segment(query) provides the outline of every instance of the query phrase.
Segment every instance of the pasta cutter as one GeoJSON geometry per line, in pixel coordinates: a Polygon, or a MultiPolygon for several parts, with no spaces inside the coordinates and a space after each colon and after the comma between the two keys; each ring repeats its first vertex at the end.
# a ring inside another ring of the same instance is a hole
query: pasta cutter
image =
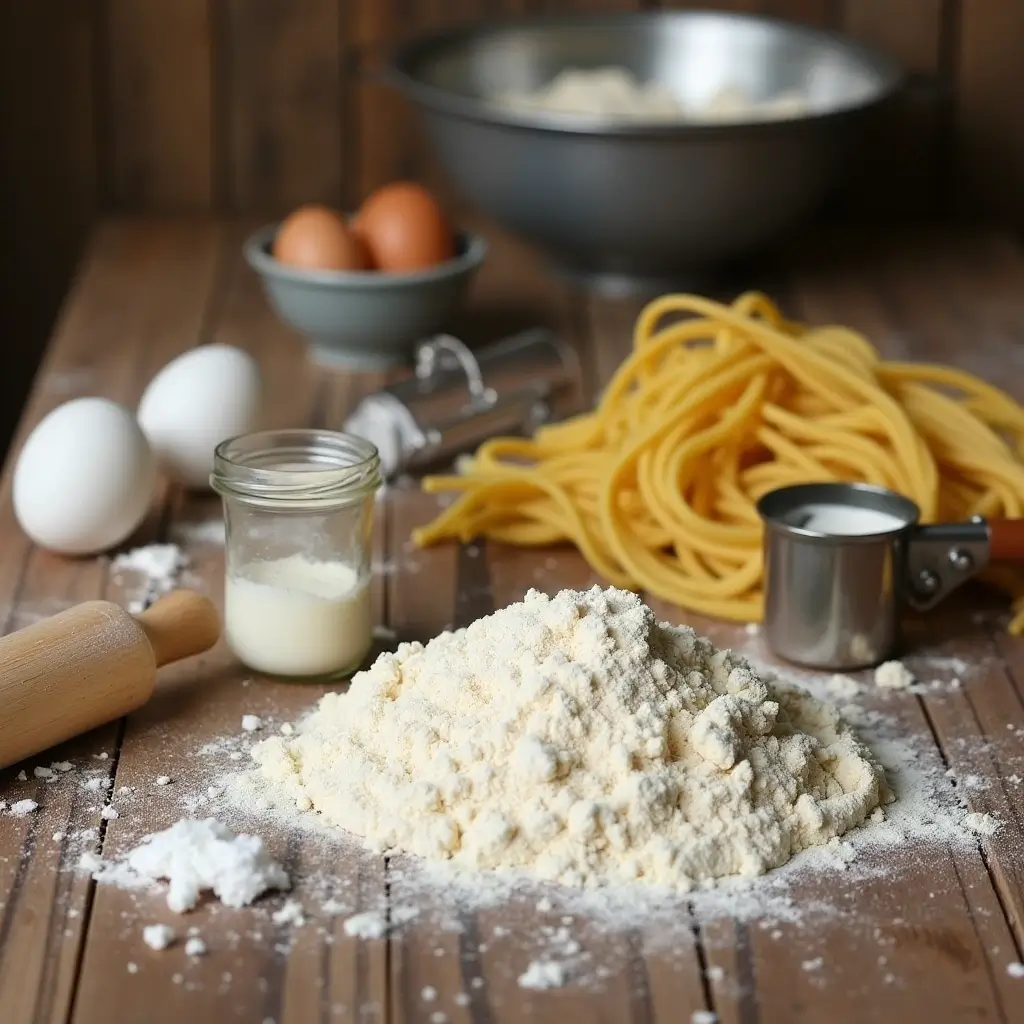
{"type": "Polygon", "coordinates": [[[968,522],[919,525],[920,511],[912,500],[884,488],[868,485],[830,482],[794,485],[772,491],[761,498],[757,507],[764,524],[764,637],[772,650],[786,660],[809,667],[842,671],[871,667],[896,655],[900,641],[900,614],[906,607],[925,612],[993,561],[1024,561],[1024,520],[974,517],[968,522]]]}

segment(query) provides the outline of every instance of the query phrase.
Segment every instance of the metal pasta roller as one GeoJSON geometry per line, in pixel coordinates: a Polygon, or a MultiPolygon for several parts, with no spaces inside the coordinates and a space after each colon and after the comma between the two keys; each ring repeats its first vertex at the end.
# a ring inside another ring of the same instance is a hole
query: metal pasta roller
{"type": "Polygon", "coordinates": [[[445,334],[421,344],[416,351],[414,376],[365,397],[345,422],[344,430],[368,440],[378,448],[383,474],[389,478],[406,471],[448,461],[495,435],[526,433],[568,411],[580,379],[578,360],[573,350],[548,329],[531,329],[473,351],[457,338],[445,334]]]}

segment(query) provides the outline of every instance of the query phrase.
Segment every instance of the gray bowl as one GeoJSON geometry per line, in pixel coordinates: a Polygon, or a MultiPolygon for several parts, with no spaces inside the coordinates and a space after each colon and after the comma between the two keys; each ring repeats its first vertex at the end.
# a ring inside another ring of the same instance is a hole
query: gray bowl
{"type": "Polygon", "coordinates": [[[416,40],[399,49],[388,72],[393,83],[417,105],[442,163],[462,193],[499,223],[538,247],[559,267],[614,287],[636,285],[656,287],[701,277],[706,271],[757,249],[812,212],[835,182],[866,114],[896,90],[902,76],[898,67],[882,55],[832,34],[768,18],[730,13],[652,11],[631,14],[559,16],[460,29],[416,40]],[[721,123],[616,121],[507,107],[494,98],[503,91],[533,91],[567,68],[594,68],[623,65],[639,80],[666,84],[686,103],[702,103],[721,87],[737,84],[754,99],[767,99],[786,89],[800,89],[809,97],[809,113],[785,120],[721,123]]]}
{"type": "Polygon", "coordinates": [[[484,259],[487,247],[483,238],[466,233],[458,237],[457,256],[433,268],[409,273],[387,273],[371,271],[310,271],[281,264],[270,253],[278,224],[262,227],[247,240],[243,249],[248,263],[256,271],[279,318],[309,341],[313,357],[320,362],[360,369],[380,369],[410,360],[417,342],[445,328],[462,301],[474,275],[484,259]]]}

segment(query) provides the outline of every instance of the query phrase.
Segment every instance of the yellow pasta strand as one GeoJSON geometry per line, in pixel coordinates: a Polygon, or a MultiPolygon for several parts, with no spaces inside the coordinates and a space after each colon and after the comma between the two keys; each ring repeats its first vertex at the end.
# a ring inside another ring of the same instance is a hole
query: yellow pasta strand
{"type": "MultiPolygon", "coordinates": [[[[749,291],[727,306],[693,295],[667,295],[647,305],[635,324],[632,353],[622,362],[593,411],[538,430],[533,438],[496,438],[484,443],[454,476],[426,477],[423,489],[460,495],[432,522],[413,533],[417,545],[483,536],[513,545],[534,546],[570,541],[608,583],[645,591],[691,610],[736,621],[758,620],[762,609],[761,525],[755,502],[771,489],[797,483],[832,480],[870,482],[899,491],[918,503],[924,520],[1024,515],[1024,408],[1000,390],[952,367],[882,361],[868,339],[842,326],[811,328],[786,319],[766,295],[749,291]]],[[[1024,633],[1024,575],[1002,566],[989,577],[1014,596],[1013,633],[1024,633]]]]}

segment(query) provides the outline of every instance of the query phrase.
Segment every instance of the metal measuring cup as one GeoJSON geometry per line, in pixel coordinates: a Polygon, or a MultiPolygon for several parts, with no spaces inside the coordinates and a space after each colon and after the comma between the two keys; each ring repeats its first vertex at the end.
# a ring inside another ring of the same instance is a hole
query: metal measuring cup
{"type": "Polygon", "coordinates": [[[871,667],[895,655],[900,641],[900,614],[905,606],[925,612],[992,561],[1024,559],[1024,520],[974,518],[967,522],[918,525],[920,511],[914,502],[885,488],[849,483],[809,483],[781,488],[764,495],[756,505],[764,524],[764,636],[777,655],[799,665],[842,671],[871,667]]]}

